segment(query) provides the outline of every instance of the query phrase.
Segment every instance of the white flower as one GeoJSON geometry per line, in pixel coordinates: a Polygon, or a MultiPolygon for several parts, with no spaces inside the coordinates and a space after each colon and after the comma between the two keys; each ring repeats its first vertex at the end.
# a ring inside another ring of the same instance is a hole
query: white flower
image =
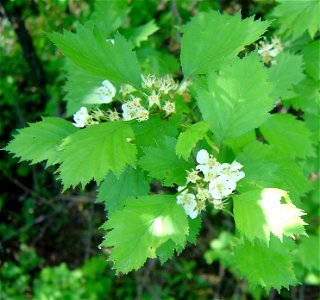
{"type": "Polygon", "coordinates": [[[182,194],[177,196],[177,204],[182,204],[183,207],[187,215],[188,215],[191,217],[195,218],[194,213],[196,212],[194,212],[197,205],[197,201],[195,199],[195,195],[191,194],[187,193],[189,194],[182,194]]]}
{"type": "Polygon", "coordinates": [[[137,116],[137,108],[132,105],[130,101],[125,103],[122,106],[123,113],[122,116],[125,121],[132,120],[136,118],[137,116]]]}
{"type": "Polygon", "coordinates": [[[200,200],[204,201],[211,198],[207,188],[203,188],[198,186],[197,189],[197,191],[196,198],[200,200]]]}
{"type": "Polygon", "coordinates": [[[98,88],[99,100],[101,101],[98,103],[110,103],[115,95],[116,93],[116,88],[107,80],[105,80],[102,82],[102,86],[98,88]]]}
{"type": "Polygon", "coordinates": [[[239,171],[243,166],[239,163],[235,161],[231,164],[226,163],[222,164],[216,168],[218,173],[218,175],[225,175],[229,177],[232,180],[236,182],[245,177],[245,176],[244,172],[240,171],[242,172],[239,171]]]}
{"type": "Polygon", "coordinates": [[[197,180],[201,179],[199,175],[198,174],[199,172],[195,170],[191,170],[193,171],[188,171],[188,174],[186,178],[187,180],[187,184],[188,182],[195,183],[197,182],[197,180]]]}
{"type": "Polygon", "coordinates": [[[138,110],[137,115],[137,119],[139,122],[143,121],[147,121],[149,118],[149,111],[143,107],[141,106],[138,110]]]}
{"type": "Polygon", "coordinates": [[[226,203],[228,202],[225,200],[218,199],[214,199],[212,202],[212,205],[213,203],[215,209],[219,209],[220,210],[224,208],[226,203]]]}
{"type": "Polygon", "coordinates": [[[154,105],[156,105],[160,108],[161,107],[160,102],[160,98],[159,94],[156,94],[155,91],[152,91],[152,93],[149,97],[148,95],[149,108],[153,106],[154,105]]]}
{"type": "Polygon", "coordinates": [[[128,84],[122,84],[120,88],[120,90],[119,90],[123,97],[124,96],[125,96],[135,91],[135,88],[128,84]]]}
{"type": "Polygon", "coordinates": [[[78,110],[73,116],[73,120],[74,118],[75,123],[72,124],[75,126],[81,128],[85,126],[86,124],[86,123],[90,117],[89,115],[86,107],[81,107],[80,110],[78,110]]]}
{"type": "Polygon", "coordinates": [[[145,86],[145,87],[150,88],[150,89],[154,87],[157,79],[156,80],[156,76],[152,74],[148,74],[147,77],[143,77],[142,75],[143,82],[145,86]]]}
{"type": "Polygon", "coordinates": [[[109,110],[107,115],[112,123],[114,121],[120,120],[120,117],[117,111],[113,111],[109,110]]]}
{"type": "Polygon", "coordinates": [[[169,115],[176,112],[175,105],[175,103],[168,101],[166,101],[163,107],[163,109],[166,113],[166,115],[169,115]]]}
{"type": "Polygon", "coordinates": [[[196,159],[197,162],[202,165],[206,164],[209,160],[209,154],[205,149],[201,149],[197,154],[196,159]]]}
{"type": "Polygon", "coordinates": [[[204,176],[204,180],[205,182],[209,182],[215,179],[218,175],[217,170],[215,168],[211,168],[207,166],[205,166],[204,166],[203,170],[206,167],[207,167],[207,169],[203,171],[204,176]]]}
{"type": "Polygon", "coordinates": [[[232,193],[235,189],[236,187],[236,183],[229,177],[225,175],[221,175],[209,183],[209,192],[215,200],[216,199],[222,199],[226,197],[232,193]]]}

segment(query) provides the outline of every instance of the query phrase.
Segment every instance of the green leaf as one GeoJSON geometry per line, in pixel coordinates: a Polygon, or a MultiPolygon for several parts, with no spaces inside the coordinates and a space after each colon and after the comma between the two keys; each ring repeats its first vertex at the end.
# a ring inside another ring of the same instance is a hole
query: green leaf
{"type": "MultiPolygon", "coordinates": [[[[283,103],[289,110],[290,106],[297,110],[303,110],[304,113],[303,118],[307,124],[306,117],[306,113],[309,113],[313,115],[318,119],[320,112],[320,99],[319,95],[320,89],[319,82],[314,80],[310,77],[306,77],[305,79],[301,81],[298,85],[295,86],[294,91],[297,95],[295,97],[285,101],[283,103]]],[[[317,136],[317,125],[313,133],[317,136]]]]}
{"type": "Polygon", "coordinates": [[[285,114],[273,114],[260,128],[261,132],[268,142],[269,144],[274,145],[277,150],[282,153],[292,157],[301,157],[301,158],[314,155],[314,150],[312,144],[311,133],[302,121],[297,120],[293,115],[285,114]]]}
{"type": "Polygon", "coordinates": [[[293,264],[290,259],[291,255],[289,251],[285,249],[279,241],[273,239],[268,247],[257,241],[255,244],[245,241],[234,249],[235,260],[234,261],[242,276],[248,277],[249,284],[256,285],[260,285],[269,291],[273,287],[279,291],[283,287],[288,289],[290,285],[295,285],[298,283],[293,270],[293,264]]]}
{"type": "Polygon", "coordinates": [[[139,166],[148,172],[150,177],[155,179],[162,180],[165,186],[172,186],[174,183],[180,185],[184,185],[185,183],[187,172],[192,166],[182,159],[178,158],[175,153],[175,149],[177,141],[175,138],[170,137],[166,137],[161,141],[157,141],[155,145],[153,146],[143,148],[144,155],[139,162],[139,166]]]}
{"type": "Polygon", "coordinates": [[[101,28],[106,39],[109,37],[110,33],[114,31],[120,27],[124,21],[129,11],[128,1],[124,0],[119,0],[115,1],[95,1],[94,13],[90,16],[90,20],[91,20],[96,24],[101,24],[101,28]]]}
{"type": "Polygon", "coordinates": [[[127,138],[134,139],[134,135],[129,122],[117,121],[119,122],[103,123],[91,126],[81,130],[70,136],[64,140],[61,146],[61,164],[58,170],[65,189],[71,186],[75,186],[80,183],[84,186],[93,179],[98,183],[103,180],[109,171],[119,175],[124,169],[127,164],[134,165],[137,153],[136,146],[127,141],[127,138]]]}
{"type": "Polygon", "coordinates": [[[110,255],[109,260],[114,262],[114,267],[118,272],[127,273],[132,270],[140,268],[145,262],[147,258],[155,258],[157,249],[169,240],[172,240],[175,244],[184,246],[186,241],[186,236],[188,233],[188,226],[187,217],[181,205],[178,205],[174,195],[156,195],[152,196],[140,197],[137,199],[127,199],[124,208],[113,213],[105,224],[103,229],[110,230],[107,234],[105,240],[102,245],[106,247],[113,247],[110,255]]]}
{"type": "Polygon", "coordinates": [[[189,234],[187,238],[187,241],[193,244],[196,244],[197,237],[200,231],[202,223],[201,217],[198,217],[194,219],[188,218],[189,228],[189,234]]]}
{"type": "Polygon", "coordinates": [[[180,119],[173,116],[168,119],[162,119],[158,116],[151,116],[147,122],[136,122],[131,125],[135,133],[135,138],[136,144],[142,147],[150,146],[154,145],[157,141],[161,140],[166,136],[176,137],[178,134],[177,128],[180,124],[180,119]]]}
{"type": "Polygon", "coordinates": [[[304,47],[302,51],[303,57],[305,64],[305,69],[307,74],[315,80],[318,81],[320,80],[320,72],[319,68],[320,56],[320,50],[319,52],[320,46],[320,41],[319,39],[304,47]]]}
{"type": "Polygon", "coordinates": [[[207,122],[199,122],[194,124],[187,128],[187,130],[180,134],[178,140],[176,147],[176,153],[180,158],[181,156],[186,160],[188,160],[192,150],[197,142],[205,137],[205,136],[207,132],[210,128],[210,124],[207,122]]]}
{"type": "Polygon", "coordinates": [[[112,172],[109,172],[105,179],[101,184],[99,188],[99,192],[97,198],[97,202],[103,202],[109,214],[117,210],[123,206],[123,201],[127,198],[132,197],[143,196],[148,195],[150,189],[149,184],[145,179],[144,172],[140,169],[135,169],[128,167],[119,177],[115,176],[112,172]]]}
{"type": "Polygon", "coordinates": [[[294,87],[298,83],[306,77],[303,73],[303,60],[301,55],[297,55],[285,52],[280,53],[277,57],[278,64],[272,66],[268,69],[269,77],[269,81],[272,82],[274,87],[272,93],[273,98],[276,99],[280,97],[282,99],[287,99],[295,96],[294,87]]]}
{"type": "Polygon", "coordinates": [[[78,130],[72,123],[62,119],[54,117],[47,117],[38,122],[29,124],[29,127],[18,130],[18,134],[14,136],[14,139],[3,149],[8,151],[18,157],[22,160],[31,161],[32,164],[38,163],[47,159],[47,166],[57,163],[59,156],[58,147],[64,138],[74,133],[78,130]]]}
{"type": "Polygon", "coordinates": [[[305,213],[292,204],[286,191],[274,188],[266,188],[264,189],[253,190],[233,197],[234,203],[234,216],[237,229],[249,240],[253,242],[257,238],[269,245],[270,235],[270,232],[282,241],[284,235],[294,238],[294,235],[305,234],[304,224],[305,226],[307,224],[301,218],[305,213]],[[282,198],[286,200],[285,204],[280,203],[282,198]]]}
{"type": "Polygon", "coordinates": [[[67,92],[64,100],[67,101],[67,115],[70,116],[72,115],[82,107],[84,106],[89,108],[95,103],[99,103],[99,95],[96,90],[102,85],[103,77],[94,75],[85,71],[77,66],[69,60],[67,60],[65,65],[64,70],[67,74],[67,80],[64,86],[64,90],[67,92]]]}
{"type": "Polygon", "coordinates": [[[204,88],[197,83],[195,87],[197,102],[204,119],[210,123],[212,132],[216,138],[217,143],[220,144],[223,140],[239,136],[257,127],[269,117],[269,112],[273,107],[274,101],[269,95],[271,92],[272,86],[268,83],[266,70],[258,60],[257,56],[254,54],[241,59],[237,59],[232,65],[224,67],[219,74],[213,72],[209,73],[208,84],[208,89],[204,88]]]}
{"type": "Polygon", "coordinates": [[[320,28],[319,16],[320,12],[320,5],[319,1],[301,0],[302,1],[280,0],[276,0],[280,3],[273,11],[271,17],[276,17],[279,25],[279,34],[283,34],[286,37],[290,37],[295,40],[307,31],[312,39],[320,28]]]}
{"type": "Polygon", "coordinates": [[[305,267],[310,271],[314,270],[318,272],[320,272],[320,255],[319,257],[320,249],[319,236],[313,235],[308,236],[310,237],[303,237],[300,242],[298,248],[299,255],[302,262],[305,267]]]}
{"type": "Polygon", "coordinates": [[[189,23],[184,26],[183,31],[184,34],[181,43],[181,62],[184,75],[185,78],[197,74],[205,74],[211,69],[216,70],[226,63],[226,61],[236,58],[237,54],[247,46],[259,39],[271,23],[269,22],[254,21],[254,16],[241,21],[240,13],[234,16],[230,16],[226,14],[222,15],[217,12],[211,12],[209,13],[202,13],[193,18],[189,23]]]}
{"type": "Polygon", "coordinates": [[[114,44],[103,37],[100,28],[90,23],[86,23],[85,25],[79,25],[77,29],[77,33],[73,33],[65,31],[63,34],[55,33],[48,34],[48,36],[53,43],[59,48],[61,52],[75,64],[82,69],[95,75],[113,81],[120,83],[129,83],[139,88],[141,84],[140,69],[136,55],[132,50],[132,45],[128,42],[120,34],[116,33],[114,40],[114,44]]]}
{"type": "Polygon", "coordinates": [[[131,35],[130,39],[134,44],[135,46],[140,47],[141,42],[148,40],[148,37],[154,33],[159,30],[159,27],[156,25],[154,20],[151,20],[151,21],[134,29],[131,35]]]}
{"type": "Polygon", "coordinates": [[[171,258],[174,254],[175,249],[176,245],[170,238],[169,240],[162,244],[161,245],[161,246],[157,248],[156,253],[156,254],[159,258],[161,265],[162,265],[171,258]]]}
{"type": "Polygon", "coordinates": [[[247,145],[243,150],[243,151],[236,156],[236,160],[243,164],[243,170],[246,175],[239,183],[237,186],[238,191],[245,192],[254,185],[254,186],[270,188],[276,187],[288,191],[292,200],[296,204],[300,204],[300,198],[306,195],[312,188],[308,179],[302,172],[301,169],[297,163],[285,154],[277,152],[273,146],[268,145],[257,142],[254,142],[247,145]]]}

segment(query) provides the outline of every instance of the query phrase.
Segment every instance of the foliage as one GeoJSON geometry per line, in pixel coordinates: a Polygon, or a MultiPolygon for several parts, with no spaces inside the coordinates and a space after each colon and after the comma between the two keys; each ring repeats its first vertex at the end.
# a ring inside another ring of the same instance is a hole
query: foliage
{"type": "MultiPolygon", "coordinates": [[[[197,13],[183,26],[193,13],[188,3],[172,3],[172,12],[156,11],[153,5],[120,1],[98,1],[93,5],[95,12],[73,27],[73,31],[46,34],[65,57],[63,69],[66,80],[64,87],[68,118],[73,115],[74,123],[59,117],[46,117],[18,131],[4,149],[23,161],[34,164],[46,161],[46,166],[62,181],[64,193],[80,193],[76,188],[79,183],[90,192],[94,189],[92,181],[98,185],[97,203],[104,203],[108,219],[102,227],[105,235],[102,245],[116,273],[144,272],[158,257],[164,268],[175,264],[174,253],[184,256],[191,249],[207,248],[198,232],[214,221],[212,242],[204,257],[208,265],[219,264],[228,270],[233,278],[247,278],[250,293],[258,298],[273,288],[279,291],[302,282],[316,283],[319,277],[316,262],[309,259],[316,251],[318,221],[313,220],[318,207],[315,198],[317,193],[319,140],[316,134],[319,103],[319,73],[313,62],[319,60],[318,24],[315,18],[320,6],[313,1],[289,2],[282,0],[263,22],[253,16],[242,19],[240,14],[219,13],[206,3],[199,4],[197,13]],[[177,19],[177,26],[167,29],[170,16],[177,19]],[[147,10],[150,14],[138,17],[137,12],[147,10]],[[198,218],[193,219],[192,211],[197,211],[198,218]],[[223,221],[229,224],[228,231],[223,225],[223,221]],[[169,52],[163,48],[168,42],[169,52]]],[[[113,283],[104,273],[108,265],[101,257],[88,260],[81,269],[70,271],[65,264],[52,268],[43,268],[32,285],[32,295],[37,298],[72,299],[100,299],[107,296],[113,283]]],[[[28,268],[8,262],[1,271],[7,297],[18,296],[25,297],[31,284],[28,268]],[[14,280],[19,273],[21,280],[14,280]]],[[[189,264],[184,267],[194,274],[201,266],[189,264]]],[[[185,272],[177,281],[181,286],[189,273],[185,272]]],[[[6,89],[6,95],[18,95],[18,91],[6,89]]],[[[42,201],[43,197],[31,192],[31,196],[42,201]]],[[[53,109],[47,109],[45,114],[56,115],[53,109]]],[[[60,197],[55,183],[49,183],[57,191],[56,198],[60,197]]],[[[56,99],[62,98],[58,86],[56,99]]],[[[60,60],[54,68],[63,67],[60,60]]],[[[1,232],[6,232],[7,226],[1,226],[1,232]]],[[[43,222],[31,219],[30,224],[43,222]]],[[[191,294],[201,300],[201,294],[191,294]]]]}

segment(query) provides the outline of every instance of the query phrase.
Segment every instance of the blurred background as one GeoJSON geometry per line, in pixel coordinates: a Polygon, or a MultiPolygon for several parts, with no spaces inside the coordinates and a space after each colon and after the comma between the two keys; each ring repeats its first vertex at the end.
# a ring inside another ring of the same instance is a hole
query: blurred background
{"type": "MultiPolygon", "coordinates": [[[[195,247],[191,245],[179,256],[161,266],[157,260],[149,260],[143,268],[126,276],[117,277],[106,260],[107,255],[98,248],[104,234],[99,228],[105,220],[106,215],[103,204],[94,204],[96,193],[95,186],[90,186],[84,191],[77,189],[67,191],[62,194],[62,188],[52,169],[44,169],[44,164],[30,166],[26,163],[19,163],[8,154],[1,150],[0,173],[1,186],[0,197],[0,300],[37,299],[85,299],[276,299],[319,299],[319,275],[301,268],[305,284],[279,293],[273,290],[267,293],[261,289],[251,290],[232,268],[231,252],[234,227],[232,218],[222,214],[204,216],[204,225],[195,247]]],[[[22,0],[12,1],[2,0],[0,6],[0,147],[4,147],[12,137],[15,129],[25,127],[28,123],[40,120],[41,116],[65,116],[63,58],[46,36],[46,32],[73,30],[78,22],[85,22],[93,11],[95,1],[47,0],[22,0]]],[[[198,12],[213,9],[234,15],[239,9],[244,17],[255,14],[257,18],[267,16],[275,5],[273,0],[210,0],[206,1],[192,0],[185,1],[165,0],[129,1],[130,11],[121,29],[125,35],[133,28],[154,19],[160,30],[147,41],[151,47],[139,56],[158,55],[152,47],[161,50],[165,63],[179,78],[180,27],[198,12]]],[[[316,214],[311,221],[318,225],[316,214]]]]}

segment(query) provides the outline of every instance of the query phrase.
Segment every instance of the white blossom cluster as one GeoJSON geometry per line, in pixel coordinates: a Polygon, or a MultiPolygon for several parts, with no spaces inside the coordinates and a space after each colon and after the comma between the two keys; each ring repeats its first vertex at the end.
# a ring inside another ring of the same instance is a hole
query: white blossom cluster
{"type": "MultiPolygon", "coordinates": [[[[106,112],[97,109],[89,113],[86,107],[81,107],[73,116],[74,122],[74,126],[81,128],[88,126],[97,124],[103,121],[109,121],[111,122],[121,120],[127,121],[135,119],[140,122],[149,120],[149,113],[160,111],[166,117],[176,112],[175,102],[172,100],[175,93],[182,95],[187,90],[189,83],[185,83],[178,88],[178,85],[172,77],[167,75],[158,79],[155,75],[149,74],[148,76],[142,77],[144,90],[140,98],[136,95],[140,93],[135,88],[128,84],[122,84],[119,91],[123,98],[122,103],[122,114],[116,111],[109,110],[106,112]]],[[[110,81],[104,80],[101,85],[96,91],[98,95],[98,99],[93,102],[86,102],[89,104],[107,104],[112,102],[117,92],[116,89],[110,81]]]]}
{"type": "Polygon", "coordinates": [[[272,37],[270,42],[268,42],[266,38],[262,41],[259,42],[258,54],[260,55],[263,62],[267,64],[277,64],[277,62],[275,59],[276,56],[283,51],[283,47],[281,41],[278,37],[272,37]]]}
{"type": "Polygon", "coordinates": [[[239,163],[235,161],[230,164],[226,163],[220,164],[213,156],[203,149],[197,153],[196,160],[198,164],[195,170],[188,171],[188,174],[186,178],[186,185],[178,188],[179,195],[177,197],[177,203],[182,205],[187,215],[194,219],[206,208],[207,204],[213,204],[216,209],[223,209],[226,203],[228,198],[236,188],[236,185],[239,180],[245,177],[244,172],[240,171],[243,166],[239,163]]]}

